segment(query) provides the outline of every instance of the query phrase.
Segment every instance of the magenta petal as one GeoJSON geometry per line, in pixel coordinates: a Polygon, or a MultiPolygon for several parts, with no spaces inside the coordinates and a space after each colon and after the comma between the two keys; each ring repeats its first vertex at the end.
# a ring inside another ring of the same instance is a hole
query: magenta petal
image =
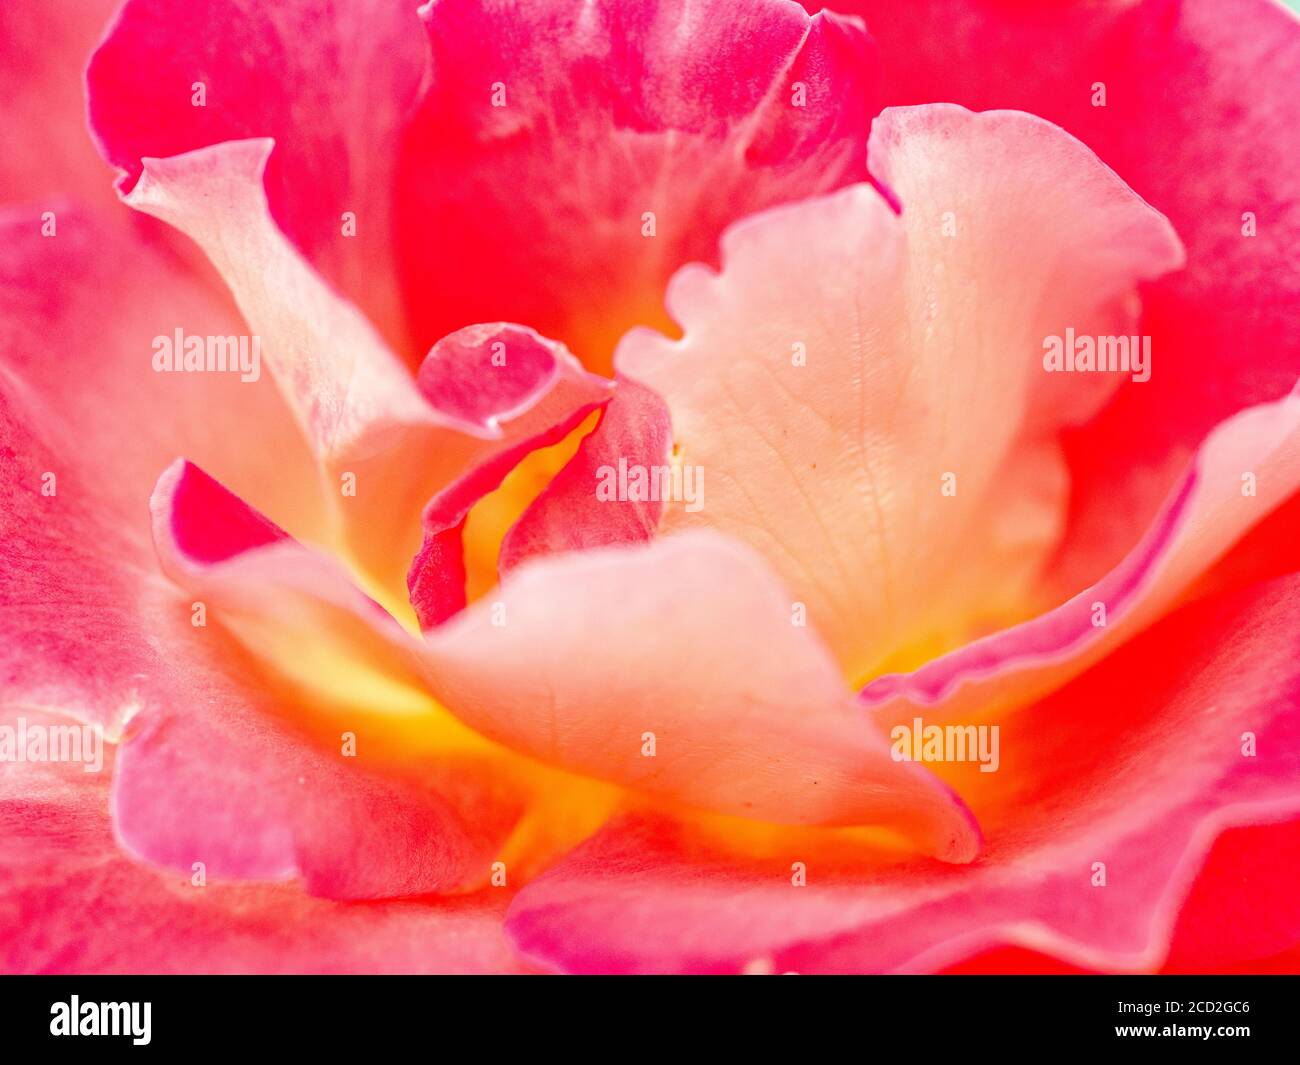
{"type": "Polygon", "coordinates": [[[581,443],[576,454],[518,519],[502,541],[499,564],[502,573],[538,555],[618,544],[649,541],[656,535],[665,504],[663,500],[600,499],[596,491],[603,471],[616,471],[621,463],[649,468],[665,465],[670,461],[672,445],[670,418],[665,402],[651,390],[630,379],[619,376],[613,400],[603,409],[599,424],[581,443]]]}
{"type": "Polygon", "coordinates": [[[526,411],[542,399],[560,377],[582,379],[581,369],[563,348],[527,328],[501,323],[468,327],[441,339],[427,354],[417,373],[417,385],[431,404],[450,417],[479,427],[486,433],[499,433],[500,423],[526,411]]]}
{"type": "Polygon", "coordinates": [[[277,224],[324,275],[364,309],[392,342],[401,343],[404,331],[393,282],[391,187],[396,145],[428,64],[414,4],[380,0],[286,0],[271,7],[232,0],[128,0],[92,61],[87,76],[91,125],[106,159],[121,169],[125,192],[135,186],[145,157],[169,157],[229,140],[270,137],[280,146],[267,171],[267,195],[277,224]]]}
{"type": "Polygon", "coordinates": [[[486,880],[491,862],[519,807],[498,814],[494,830],[485,822],[470,824],[440,792],[428,767],[411,766],[405,778],[374,771],[318,748],[275,722],[272,706],[243,709],[231,700],[192,703],[185,715],[170,715],[139,724],[120,749],[114,784],[114,820],[119,839],[130,852],[153,863],[188,873],[200,861],[212,879],[302,880],[309,893],[336,899],[388,898],[445,891],[486,880]]]}
{"type": "Polygon", "coordinates": [[[610,397],[609,381],[584,371],[567,349],[520,326],[498,324],[468,327],[442,340],[432,348],[418,374],[418,383],[435,407],[499,435],[502,441],[473,459],[458,477],[431,499],[423,514],[424,540],[410,567],[407,582],[411,603],[423,628],[428,629],[452,616],[466,604],[463,530],[471,506],[500,485],[507,475],[532,452],[559,442],[610,397]],[[504,433],[499,423],[510,420],[504,433]]]}
{"type": "Polygon", "coordinates": [[[221,561],[255,548],[288,539],[288,535],[196,466],[187,463],[182,468],[169,501],[171,533],[179,550],[196,562],[209,563],[221,561]]]}
{"type": "MultiPolygon", "coordinates": [[[[486,894],[454,900],[425,899],[393,902],[345,903],[308,896],[296,885],[203,883],[187,865],[182,876],[135,863],[119,850],[109,819],[109,781],[115,753],[110,744],[103,772],[88,774],[72,763],[26,763],[0,775],[0,969],[7,973],[277,973],[502,972],[518,968],[500,932],[502,897],[486,894]]],[[[60,719],[26,712],[29,723],[61,724],[60,719]]],[[[220,781],[208,798],[220,797],[220,781]]]]}
{"type": "Polygon", "coordinates": [[[0,157],[0,203],[17,203],[52,194],[108,203],[112,200],[109,175],[86,133],[82,71],[118,0],[82,0],[52,8],[43,0],[11,0],[0,6],[0,100],[0,142],[6,146],[0,157]]]}
{"type": "Polygon", "coordinates": [[[406,140],[397,183],[403,281],[416,340],[426,344],[473,321],[522,321],[567,344],[590,365],[605,368],[617,337],[635,322],[663,323],[663,283],[685,261],[714,258],[717,236],[735,217],[861,179],[874,90],[869,42],[859,22],[831,16],[812,18],[785,1],[630,4],[615,0],[439,0],[421,9],[433,55],[433,82],[406,140]]]}
{"type": "Polygon", "coordinates": [[[1247,962],[1246,972],[1263,972],[1262,961],[1289,950],[1294,952],[1300,941],[1300,903],[1294,890],[1296,870],[1300,868],[1300,818],[1279,810],[1278,820],[1229,829],[1218,836],[1178,912],[1165,969],[1212,972],[1247,962]]]}

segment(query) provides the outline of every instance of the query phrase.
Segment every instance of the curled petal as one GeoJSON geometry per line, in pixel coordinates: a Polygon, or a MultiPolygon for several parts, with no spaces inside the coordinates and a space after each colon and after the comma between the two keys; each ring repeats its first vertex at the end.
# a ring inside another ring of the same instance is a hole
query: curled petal
{"type": "Polygon", "coordinates": [[[603,410],[598,425],[582,441],[575,455],[529,506],[508,531],[501,545],[500,566],[502,573],[528,559],[540,555],[624,543],[646,542],[657,534],[666,501],[656,493],[655,498],[619,498],[616,489],[612,498],[601,498],[599,487],[617,478],[619,468],[666,468],[671,456],[672,440],[668,410],[659,396],[628,378],[621,378],[612,401],[603,410]]]}
{"type": "Polygon", "coordinates": [[[434,627],[466,604],[465,523],[470,510],[482,497],[499,487],[508,474],[533,452],[561,441],[591,412],[609,401],[609,381],[586,372],[568,350],[521,327],[502,324],[470,327],[441,340],[430,352],[419,372],[420,387],[465,418],[480,419],[483,427],[497,432],[500,419],[522,412],[511,424],[502,445],[483,451],[471,465],[430,501],[423,514],[424,540],[408,571],[407,583],[412,605],[423,628],[434,627]]]}
{"type": "MultiPolygon", "coordinates": [[[[820,839],[805,832],[746,849],[744,838],[691,822],[639,816],[610,828],[518,894],[507,927],[517,946],[534,961],[569,972],[740,972],[757,964],[772,972],[931,971],[1000,944],[1013,943],[1089,969],[1150,971],[1163,964],[1178,910],[1213,840],[1225,827],[1290,822],[1300,811],[1300,677],[1291,648],[1300,624],[1300,587],[1293,577],[1188,607],[1028,714],[1002,719],[1001,767],[989,775],[968,763],[960,781],[987,829],[988,850],[976,865],[935,867],[843,839],[820,839]],[[805,866],[806,887],[791,891],[790,868],[796,860],[805,866]],[[647,911],[656,916],[653,943],[635,931],[647,911]],[[1089,721],[1087,742],[1080,742],[1079,721],[1089,721]]],[[[1269,916],[1270,934],[1286,933],[1286,910],[1269,916]]]]}
{"type": "MultiPolygon", "coordinates": [[[[979,847],[979,831],[956,799],[922,768],[892,760],[885,742],[854,705],[823,648],[807,629],[792,623],[791,602],[761,562],[749,550],[711,534],[535,561],[511,574],[494,601],[481,601],[416,641],[351,585],[337,565],[291,542],[277,539],[213,564],[190,557],[174,508],[207,495],[229,508],[240,503],[211,485],[199,496],[182,489],[193,473],[178,465],[161,481],[155,501],[156,533],[166,569],[179,583],[215,602],[227,626],[262,663],[325,702],[347,690],[347,677],[327,673],[325,663],[359,653],[408,687],[413,671],[421,671],[432,696],[474,732],[461,740],[469,751],[490,741],[558,769],[634,788],[664,799],[751,817],[797,823],[882,824],[949,861],[970,861],[979,847]],[[306,663],[291,654],[308,624],[323,659],[306,663]],[[646,681],[645,662],[662,664],[646,681]]],[[[371,699],[367,726],[399,737],[405,749],[451,742],[436,705],[371,699]]]]}
{"type": "MultiPolygon", "coordinates": [[[[540,378],[524,355],[539,342],[517,329],[506,337],[519,351],[500,371],[462,356],[466,350],[490,351],[485,330],[511,327],[485,327],[435,347],[418,381],[355,307],[339,297],[279,231],[267,207],[262,175],[274,145],[267,139],[225,143],[169,159],[149,159],[126,202],[173,225],[197,240],[227,282],[252,332],[263,348],[265,362],[312,448],[319,471],[307,480],[324,486],[331,526],[313,541],[341,552],[386,607],[406,617],[405,567],[420,542],[419,512],[428,500],[517,434],[534,432],[552,404],[563,400],[567,381],[595,395],[605,386],[578,371],[571,358],[547,355],[553,362],[540,378]],[[492,373],[501,384],[500,390],[482,387],[492,373]]],[[[285,515],[269,514],[289,529],[285,515]]]]}
{"type": "Polygon", "coordinates": [[[178,227],[200,245],[229,285],[246,319],[267,347],[268,364],[316,452],[325,458],[362,456],[378,448],[384,435],[406,425],[438,425],[441,419],[422,400],[408,372],[361,313],[338,297],[284,238],[268,210],[262,178],[275,142],[264,139],[229,142],[168,158],[149,158],[124,202],[178,227]]]}

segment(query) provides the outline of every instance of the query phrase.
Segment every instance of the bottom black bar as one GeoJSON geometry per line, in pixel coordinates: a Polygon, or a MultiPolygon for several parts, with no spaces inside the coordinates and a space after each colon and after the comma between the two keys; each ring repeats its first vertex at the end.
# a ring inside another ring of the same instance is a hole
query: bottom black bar
{"type": "Polygon", "coordinates": [[[111,1044],[136,1052],[281,1048],[297,1051],[401,1049],[416,1039],[430,1048],[480,1045],[490,1058],[508,1049],[583,1048],[617,1059],[627,1050],[676,1057],[712,1039],[729,1052],[754,1039],[769,1053],[783,1040],[796,1052],[870,1055],[901,1044],[918,1050],[1089,1048],[1162,1045],[1167,1050],[1204,1046],[1219,1055],[1293,1048],[1300,977],[1072,977],[654,978],[553,980],[524,977],[49,977],[0,978],[0,1013],[6,1050],[94,1052],[111,1044]]]}

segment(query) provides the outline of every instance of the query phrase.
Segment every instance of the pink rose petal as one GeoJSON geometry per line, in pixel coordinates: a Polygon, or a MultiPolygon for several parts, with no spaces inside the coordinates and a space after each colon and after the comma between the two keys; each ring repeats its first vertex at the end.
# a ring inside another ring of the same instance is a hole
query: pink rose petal
{"type": "Polygon", "coordinates": [[[522,327],[504,325],[468,327],[435,344],[421,368],[418,381],[427,394],[441,396],[437,402],[453,403],[464,417],[481,419],[485,428],[496,429],[498,420],[520,409],[530,412],[511,426],[508,443],[484,454],[429,502],[423,514],[424,539],[406,577],[411,603],[422,626],[427,629],[446,620],[465,605],[467,596],[463,538],[466,519],[473,505],[500,485],[507,475],[534,451],[559,442],[579,425],[588,414],[609,401],[609,381],[586,372],[566,349],[522,327]]]}
{"type": "Polygon", "coordinates": [[[322,528],[324,510],[313,479],[311,458],[270,379],[248,384],[229,374],[157,373],[152,369],[155,337],[239,334],[239,318],[216,297],[174,270],[174,263],[127,231],[77,209],[60,210],[57,237],[41,237],[38,220],[21,208],[0,211],[0,346],[1,464],[11,492],[0,518],[0,653],[7,698],[18,704],[54,707],[115,728],[142,704],[174,697],[157,691],[176,677],[164,636],[150,629],[159,616],[155,597],[167,593],[150,544],[148,498],[159,472],[182,447],[259,508],[289,523],[293,533],[310,537],[322,528]]]}
{"type": "Polygon", "coordinates": [[[904,203],[901,219],[868,184],[747,218],[723,235],[721,274],[696,264],[677,273],[669,287],[668,307],[686,334],[676,341],[642,329],[625,336],[616,355],[619,371],[655,389],[667,402],[682,466],[701,470],[706,484],[702,508],[675,501],[664,513],[664,530],[707,527],[742,537],[771,561],[851,679],[865,679],[897,655],[915,655],[918,648],[957,646],[1009,616],[1034,612],[1039,573],[1063,527],[1067,488],[1056,438],[1061,427],[1089,416],[1118,382],[1118,374],[1045,374],[1043,341],[1047,336],[1128,334],[1133,327],[1136,283],[1179,266],[1182,254],[1170,227],[1083,146],[1043,120],[1013,112],[974,114],[948,104],[885,111],[872,127],[871,167],[904,203]]]}

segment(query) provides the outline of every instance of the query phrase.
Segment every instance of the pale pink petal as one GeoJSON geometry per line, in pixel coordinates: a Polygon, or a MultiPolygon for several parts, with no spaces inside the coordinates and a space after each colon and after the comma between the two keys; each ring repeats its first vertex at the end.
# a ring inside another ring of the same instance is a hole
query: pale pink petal
{"type": "Polygon", "coordinates": [[[1052,568],[1066,594],[1104,574],[1137,542],[1203,435],[1238,409],[1285,395],[1300,375],[1300,338],[1294,326],[1300,292],[1300,172],[1295,165],[1300,127],[1300,96],[1293,90],[1300,61],[1300,20],[1278,0],[1136,0],[1132,3],[1020,3],[1015,0],[840,0],[834,9],[862,16],[879,48],[882,94],[889,105],[951,101],[974,109],[1015,108],[1039,114],[1080,138],[1171,222],[1188,248],[1188,268],[1147,286],[1143,330],[1153,336],[1154,370],[1149,383],[1123,385],[1104,414],[1065,440],[1074,489],[1068,544],[1052,568]]]}
{"type": "Polygon", "coordinates": [[[1066,489],[1055,434],[1095,410],[1118,381],[1118,374],[1047,374],[1042,363],[1046,336],[1128,334],[1134,321],[1136,283],[1178,266],[1182,254],[1170,227],[1083,146],[1046,122],[1014,112],[973,113],[947,105],[885,111],[872,127],[870,166],[904,203],[901,218],[866,184],[737,223],[722,239],[722,273],[691,265],[672,279],[667,304],[686,334],[676,342],[643,329],[627,335],[617,352],[619,371],[652,387],[667,401],[681,465],[703,471],[704,506],[669,505],[663,528],[712,527],[746,539],[771,561],[851,679],[864,679],[899,656],[944,649],[1048,604],[1035,602],[1036,577],[1063,527],[1066,489]]]}
{"type": "Polygon", "coordinates": [[[828,14],[814,19],[785,1],[629,4],[613,0],[438,0],[421,8],[433,54],[433,81],[407,139],[397,187],[403,278],[413,329],[421,345],[475,321],[515,320],[566,343],[588,364],[605,370],[616,339],[634,322],[663,324],[662,287],[672,271],[689,260],[712,258],[721,229],[745,213],[861,180],[874,89],[869,42],[859,22],[828,14]]]}
{"type": "Polygon", "coordinates": [[[392,194],[397,145],[428,65],[414,4],[394,0],[286,0],[271,6],[246,0],[128,0],[93,58],[87,77],[91,123],[105,158],[121,170],[121,186],[129,192],[141,175],[143,159],[169,157],[230,140],[270,137],[280,145],[266,172],[270,212],[291,241],[327,279],[361,307],[395,344],[406,337],[394,281],[392,194]]]}
{"type": "Polygon", "coordinates": [[[886,744],[843,699],[844,686],[820,641],[794,619],[789,596],[752,551],[711,533],[696,533],[639,547],[609,548],[537,561],[512,572],[493,602],[484,601],[427,636],[430,686],[457,717],[482,734],[549,764],[708,809],[785,823],[888,824],[916,836],[922,846],[948,860],[969,861],[978,847],[978,832],[949,793],[934,789],[930,775],[890,759],[886,744]]]}
{"type": "Polygon", "coordinates": [[[1016,943],[1087,968],[1152,970],[1163,962],[1177,913],[1213,840],[1225,826],[1276,822],[1300,814],[1300,672],[1291,649],[1300,626],[1300,584],[1286,577],[1266,586],[1188,607],[1030,713],[990,719],[1002,723],[1001,768],[988,775],[969,762],[958,776],[985,829],[989,847],[979,863],[960,867],[918,862],[855,843],[803,833],[769,839],[766,850],[748,853],[730,834],[663,818],[640,817],[611,828],[519,894],[507,926],[526,957],[569,972],[740,971],[757,963],[770,972],[934,970],[1000,943],[1016,943]],[[806,887],[792,886],[791,866],[805,865],[806,887]],[[1245,754],[1246,732],[1255,738],[1254,754],[1245,754]]]}

